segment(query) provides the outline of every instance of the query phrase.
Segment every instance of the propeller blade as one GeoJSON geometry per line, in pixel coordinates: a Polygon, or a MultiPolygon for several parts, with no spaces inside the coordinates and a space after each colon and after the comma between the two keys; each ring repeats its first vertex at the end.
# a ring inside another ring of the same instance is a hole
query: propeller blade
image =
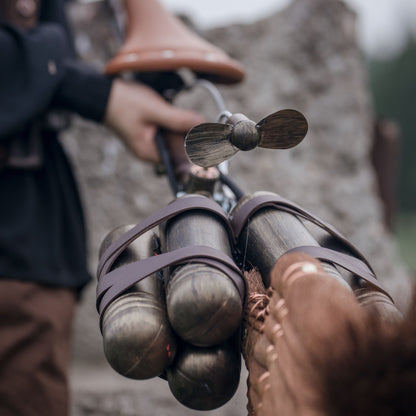
{"type": "Polygon", "coordinates": [[[215,166],[228,159],[239,151],[237,148],[230,143],[230,135],[234,126],[228,124],[214,123],[203,123],[192,128],[188,133],[185,139],[185,146],[188,157],[195,164],[204,167],[208,167],[215,166]]]}
{"type": "Polygon", "coordinates": [[[295,110],[289,109],[285,109],[272,114],[263,119],[256,125],[260,134],[259,147],[277,149],[287,149],[295,146],[301,142],[307,133],[308,128],[308,124],[303,114],[295,110]]]}

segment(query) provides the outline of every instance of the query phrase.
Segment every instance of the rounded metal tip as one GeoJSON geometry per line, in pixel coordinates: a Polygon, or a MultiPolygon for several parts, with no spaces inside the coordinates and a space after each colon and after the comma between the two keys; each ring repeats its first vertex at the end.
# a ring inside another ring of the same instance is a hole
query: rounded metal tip
{"type": "Polygon", "coordinates": [[[175,398],[184,405],[195,410],[213,410],[223,405],[232,398],[238,386],[240,377],[241,363],[240,353],[236,345],[230,342],[222,345],[208,348],[199,348],[188,345],[184,345],[177,357],[172,367],[167,370],[167,377],[170,389],[175,398]]]}

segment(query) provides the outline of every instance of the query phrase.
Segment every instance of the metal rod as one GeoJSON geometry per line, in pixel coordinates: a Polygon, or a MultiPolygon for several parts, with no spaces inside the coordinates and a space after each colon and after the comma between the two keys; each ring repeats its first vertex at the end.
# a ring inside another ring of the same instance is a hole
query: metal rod
{"type": "Polygon", "coordinates": [[[171,189],[176,197],[179,192],[179,187],[178,183],[175,178],[175,176],[169,154],[168,150],[167,150],[164,136],[160,129],[156,133],[155,139],[159,152],[162,162],[166,170],[166,174],[168,178],[171,189]]]}
{"type": "Polygon", "coordinates": [[[217,107],[220,113],[220,116],[222,116],[222,113],[228,112],[224,101],[219,91],[216,86],[212,83],[206,80],[202,79],[198,79],[194,82],[193,87],[200,86],[206,89],[210,94],[214,100],[217,107]]]}
{"type": "Polygon", "coordinates": [[[220,173],[220,178],[221,182],[225,184],[234,194],[236,198],[237,201],[241,199],[244,195],[244,193],[240,187],[227,175],[221,172],[220,173]]]}

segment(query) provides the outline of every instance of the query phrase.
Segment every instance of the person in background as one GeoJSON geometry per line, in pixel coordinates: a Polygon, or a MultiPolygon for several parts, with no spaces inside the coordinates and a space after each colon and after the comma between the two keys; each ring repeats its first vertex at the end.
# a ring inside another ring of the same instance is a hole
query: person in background
{"type": "Polygon", "coordinates": [[[156,162],[159,158],[154,141],[155,130],[159,127],[178,133],[184,133],[202,120],[198,114],[173,107],[151,89],[143,85],[112,78],[100,73],[77,60],[65,14],[64,0],[0,0],[0,11],[0,237],[0,416],[63,416],[68,414],[68,372],[72,318],[77,299],[90,278],[87,269],[85,231],[81,202],[70,164],[58,140],[58,136],[63,123],[55,123],[62,111],[76,113],[87,119],[102,123],[115,130],[130,150],[140,159],[156,162]]]}

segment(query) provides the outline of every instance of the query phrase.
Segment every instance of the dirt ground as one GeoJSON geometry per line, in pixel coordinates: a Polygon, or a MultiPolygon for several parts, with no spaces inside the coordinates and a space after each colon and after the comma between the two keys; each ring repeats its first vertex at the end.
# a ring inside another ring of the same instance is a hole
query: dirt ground
{"type": "Polygon", "coordinates": [[[120,376],[108,366],[75,365],[72,370],[73,403],[71,416],[148,416],[152,415],[163,416],[194,416],[199,414],[209,416],[240,416],[245,415],[247,402],[246,395],[246,383],[247,373],[245,367],[242,371],[239,388],[232,399],[222,407],[211,411],[197,411],[189,409],[178,402],[170,392],[167,382],[159,378],[137,381],[120,376]]]}

